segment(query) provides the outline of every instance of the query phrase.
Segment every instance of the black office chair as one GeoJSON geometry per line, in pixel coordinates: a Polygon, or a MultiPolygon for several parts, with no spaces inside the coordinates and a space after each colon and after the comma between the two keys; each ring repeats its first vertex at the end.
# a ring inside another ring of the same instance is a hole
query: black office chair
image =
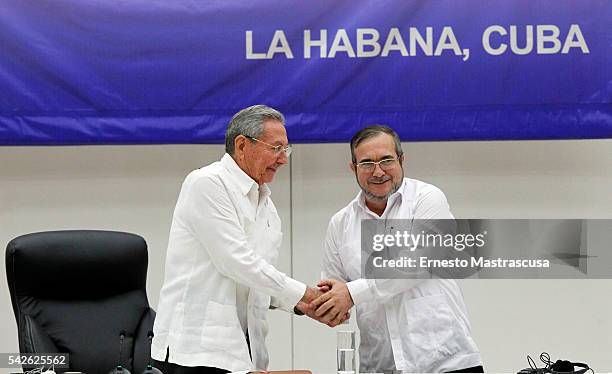
{"type": "MultiPolygon", "coordinates": [[[[150,348],[149,335],[152,330],[155,313],[149,306],[146,290],[146,281],[148,258],[146,241],[140,236],[121,232],[80,230],[43,232],[20,236],[8,243],[6,254],[6,265],[8,282],[13,307],[18,326],[20,353],[45,353],[49,352],[68,353],[70,369],[92,374],[97,373],[106,374],[120,364],[134,374],[141,373],[149,362],[150,348]],[[119,339],[122,332],[126,338],[119,339]],[[120,348],[123,356],[120,361],[120,348]]],[[[55,368],[58,373],[70,370],[55,368]]]]}

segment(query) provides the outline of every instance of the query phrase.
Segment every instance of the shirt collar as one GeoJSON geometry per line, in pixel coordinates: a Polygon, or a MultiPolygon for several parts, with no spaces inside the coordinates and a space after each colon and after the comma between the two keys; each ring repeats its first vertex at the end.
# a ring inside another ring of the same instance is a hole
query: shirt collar
{"type": "Polygon", "coordinates": [[[247,195],[251,190],[259,191],[260,195],[264,195],[262,197],[269,197],[271,192],[268,186],[264,183],[261,187],[247,174],[238,166],[236,162],[229,154],[225,153],[220,162],[228,171],[234,178],[237,184],[240,191],[243,195],[247,195]]]}

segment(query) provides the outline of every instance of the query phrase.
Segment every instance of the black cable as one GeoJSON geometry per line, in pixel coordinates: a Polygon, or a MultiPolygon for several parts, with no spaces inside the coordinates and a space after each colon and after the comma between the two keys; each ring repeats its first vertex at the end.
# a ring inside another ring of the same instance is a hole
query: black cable
{"type": "Polygon", "coordinates": [[[546,352],[542,352],[540,355],[540,360],[546,365],[546,369],[550,369],[550,368],[553,364],[553,363],[550,359],[550,355],[546,352]]]}
{"type": "MultiPolygon", "coordinates": [[[[543,368],[538,368],[535,362],[531,357],[531,356],[527,355],[527,360],[529,365],[531,369],[530,374],[542,374],[549,373],[550,371],[548,363],[547,365],[547,366],[543,368]]],[[[547,352],[543,352],[540,356],[540,360],[541,360],[546,364],[547,362],[543,361],[543,357],[548,357],[549,361],[550,357],[547,352]],[[545,354],[547,356],[542,356],[545,354]]]]}
{"type": "Polygon", "coordinates": [[[527,355],[527,360],[529,365],[531,369],[537,370],[538,369],[537,366],[534,361],[530,356],[531,355],[527,355]]]}
{"type": "MultiPolygon", "coordinates": [[[[531,369],[524,369],[519,372],[519,374],[538,374],[559,373],[559,368],[555,366],[556,364],[551,360],[550,355],[546,352],[542,352],[539,357],[541,361],[546,365],[542,368],[538,368],[535,362],[530,355],[527,355],[527,361],[531,369]]],[[[577,373],[579,372],[584,373],[589,371],[593,374],[595,374],[594,370],[586,364],[563,361],[568,364],[574,365],[576,364],[585,368],[587,370],[574,370],[573,373],[577,373]]],[[[568,374],[573,372],[567,371],[568,374]]],[[[563,362],[561,361],[557,361],[558,363],[563,362]]],[[[566,372],[564,369],[562,372],[566,372]]]]}

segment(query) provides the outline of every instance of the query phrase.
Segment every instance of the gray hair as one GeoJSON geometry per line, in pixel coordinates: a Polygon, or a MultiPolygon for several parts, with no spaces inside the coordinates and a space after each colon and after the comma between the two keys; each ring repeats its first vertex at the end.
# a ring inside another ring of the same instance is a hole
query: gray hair
{"type": "Polygon", "coordinates": [[[359,144],[365,140],[376,136],[382,133],[390,135],[393,139],[395,144],[395,150],[398,158],[402,156],[403,152],[401,146],[401,141],[398,134],[391,128],[385,125],[372,125],[364,128],[359,131],[355,134],[351,140],[350,144],[351,152],[351,156],[353,164],[357,162],[355,154],[355,149],[359,144]]]}
{"type": "Polygon", "coordinates": [[[285,125],[285,119],[282,113],[272,108],[265,105],[255,105],[241,110],[232,117],[225,134],[225,150],[229,155],[233,156],[234,152],[234,146],[235,138],[240,135],[243,135],[248,137],[257,138],[262,135],[264,128],[263,124],[265,120],[273,120],[278,121],[285,125]]]}

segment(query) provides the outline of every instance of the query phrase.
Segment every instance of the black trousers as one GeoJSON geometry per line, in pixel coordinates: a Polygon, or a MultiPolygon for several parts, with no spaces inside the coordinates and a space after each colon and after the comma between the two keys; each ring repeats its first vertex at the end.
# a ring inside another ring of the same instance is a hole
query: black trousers
{"type": "Polygon", "coordinates": [[[231,372],[228,370],[212,367],[201,366],[195,367],[191,367],[183,366],[168,362],[169,352],[168,348],[165,361],[163,362],[155,360],[153,366],[160,370],[165,374],[226,374],[231,372]]]}
{"type": "Polygon", "coordinates": [[[163,372],[163,374],[223,374],[230,373],[230,371],[218,368],[201,366],[197,367],[188,367],[166,362],[154,361],[154,366],[163,372]]]}
{"type": "Polygon", "coordinates": [[[484,369],[483,366],[477,366],[469,368],[453,371],[448,372],[450,373],[484,373],[484,369]]]}

